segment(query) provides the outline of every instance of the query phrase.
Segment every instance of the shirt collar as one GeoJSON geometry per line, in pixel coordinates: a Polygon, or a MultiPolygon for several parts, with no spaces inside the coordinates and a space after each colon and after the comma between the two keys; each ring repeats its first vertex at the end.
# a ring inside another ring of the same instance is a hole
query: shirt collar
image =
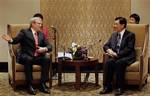
{"type": "Polygon", "coordinates": [[[36,32],[32,27],[31,30],[34,35],[36,32]]]}
{"type": "Polygon", "coordinates": [[[125,29],[124,29],[120,32],[119,33],[121,36],[122,37],[125,31],[125,29]]]}

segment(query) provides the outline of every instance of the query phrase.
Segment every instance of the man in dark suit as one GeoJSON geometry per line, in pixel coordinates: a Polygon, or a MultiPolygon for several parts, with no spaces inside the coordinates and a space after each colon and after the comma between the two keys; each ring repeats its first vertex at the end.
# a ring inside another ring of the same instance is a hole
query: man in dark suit
{"type": "Polygon", "coordinates": [[[115,95],[121,95],[123,92],[123,88],[125,72],[126,67],[128,66],[135,61],[135,51],[134,47],[135,43],[135,34],[126,30],[127,20],[125,18],[121,17],[117,17],[116,19],[115,17],[114,27],[114,31],[115,31],[111,36],[107,43],[103,46],[105,53],[109,55],[109,59],[108,60],[104,66],[105,77],[104,80],[103,89],[100,93],[100,94],[104,94],[108,93],[112,91],[112,83],[113,75],[115,75],[116,85],[115,84],[116,89],[115,91],[115,95]]]}
{"type": "Polygon", "coordinates": [[[33,80],[32,73],[32,65],[35,64],[39,64],[41,67],[41,74],[40,87],[40,91],[44,92],[45,93],[50,93],[45,83],[48,81],[49,66],[51,62],[48,57],[47,58],[45,53],[48,52],[52,51],[52,47],[45,38],[43,32],[41,32],[42,20],[40,18],[36,17],[32,18],[31,17],[30,24],[30,28],[26,29],[22,29],[18,35],[14,38],[11,38],[11,37],[7,35],[3,35],[2,38],[9,42],[11,44],[16,44],[20,43],[21,49],[17,56],[18,56],[17,58],[19,63],[24,65],[25,71],[25,75],[27,83],[28,88],[28,92],[31,94],[35,95],[36,93],[32,85],[32,78],[33,80]]]}

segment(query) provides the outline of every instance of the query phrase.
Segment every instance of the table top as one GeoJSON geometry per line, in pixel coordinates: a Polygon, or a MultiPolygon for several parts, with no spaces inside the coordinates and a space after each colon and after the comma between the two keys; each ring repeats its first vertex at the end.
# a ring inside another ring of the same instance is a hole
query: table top
{"type": "Polygon", "coordinates": [[[61,60],[63,61],[58,61],[58,64],[66,65],[79,66],[83,66],[94,65],[98,63],[98,59],[94,58],[90,59],[84,60],[63,60],[65,61],[61,60]]]}

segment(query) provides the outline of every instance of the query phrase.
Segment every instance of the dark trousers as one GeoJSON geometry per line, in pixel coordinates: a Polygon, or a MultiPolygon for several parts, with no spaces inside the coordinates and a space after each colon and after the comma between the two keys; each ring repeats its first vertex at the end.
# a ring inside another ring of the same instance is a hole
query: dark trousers
{"type": "Polygon", "coordinates": [[[44,56],[34,57],[26,56],[22,56],[24,57],[19,59],[22,59],[18,61],[23,61],[20,63],[24,65],[24,67],[25,75],[27,83],[28,84],[32,84],[33,77],[32,74],[33,68],[33,64],[37,64],[37,65],[41,66],[41,78],[40,82],[42,83],[46,83],[44,82],[48,81],[49,75],[49,67],[51,62],[50,59],[44,56]]]}
{"type": "Polygon", "coordinates": [[[104,66],[104,73],[105,71],[104,76],[105,74],[104,79],[104,86],[109,88],[112,87],[112,82],[114,75],[115,77],[116,82],[114,83],[116,83],[115,87],[118,88],[123,88],[124,83],[125,71],[125,70],[127,66],[126,60],[124,59],[120,59],[116,60],[112,59],[109,59],[104,66]]]}

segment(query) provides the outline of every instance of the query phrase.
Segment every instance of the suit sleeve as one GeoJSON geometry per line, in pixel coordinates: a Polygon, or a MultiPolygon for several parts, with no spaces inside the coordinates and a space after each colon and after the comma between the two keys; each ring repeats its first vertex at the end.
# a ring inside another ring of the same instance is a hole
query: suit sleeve
{"type": "Polygon", "coordinates": [[[23,39],[24,35],[24,30],[23,28],[15,38],[12,38],[12,42],[7,42],[10,44],[16,44],[21,43],[19,42],[23,39]]]}
{"type": "Polygon", "coordinates": [[[47,46],[48,52],[50,52],[52,51],[52,45],[48,42],[48,38],[47,40],[44,35],[43,33],[44,41],[43,43],[46,48],[47,46]]]}
{"type": "Polygon", "coordinates": [[[106,50],[111,48],[112,34],[108,41],[104,44],[103,48],[105,52],[108,51],[106,50]]]}
{"type": "Polygon", "coordinates": [[[134,51],[135,39],[135,34],[133,33],[131,33],[127,38],[126,40],[128,41],[126,41],[127,43],[127,44],[125,48],[119,52],[118,57],[119,58],[121,58],[128,55],[129,54],[133,51],[134,51]]]}

